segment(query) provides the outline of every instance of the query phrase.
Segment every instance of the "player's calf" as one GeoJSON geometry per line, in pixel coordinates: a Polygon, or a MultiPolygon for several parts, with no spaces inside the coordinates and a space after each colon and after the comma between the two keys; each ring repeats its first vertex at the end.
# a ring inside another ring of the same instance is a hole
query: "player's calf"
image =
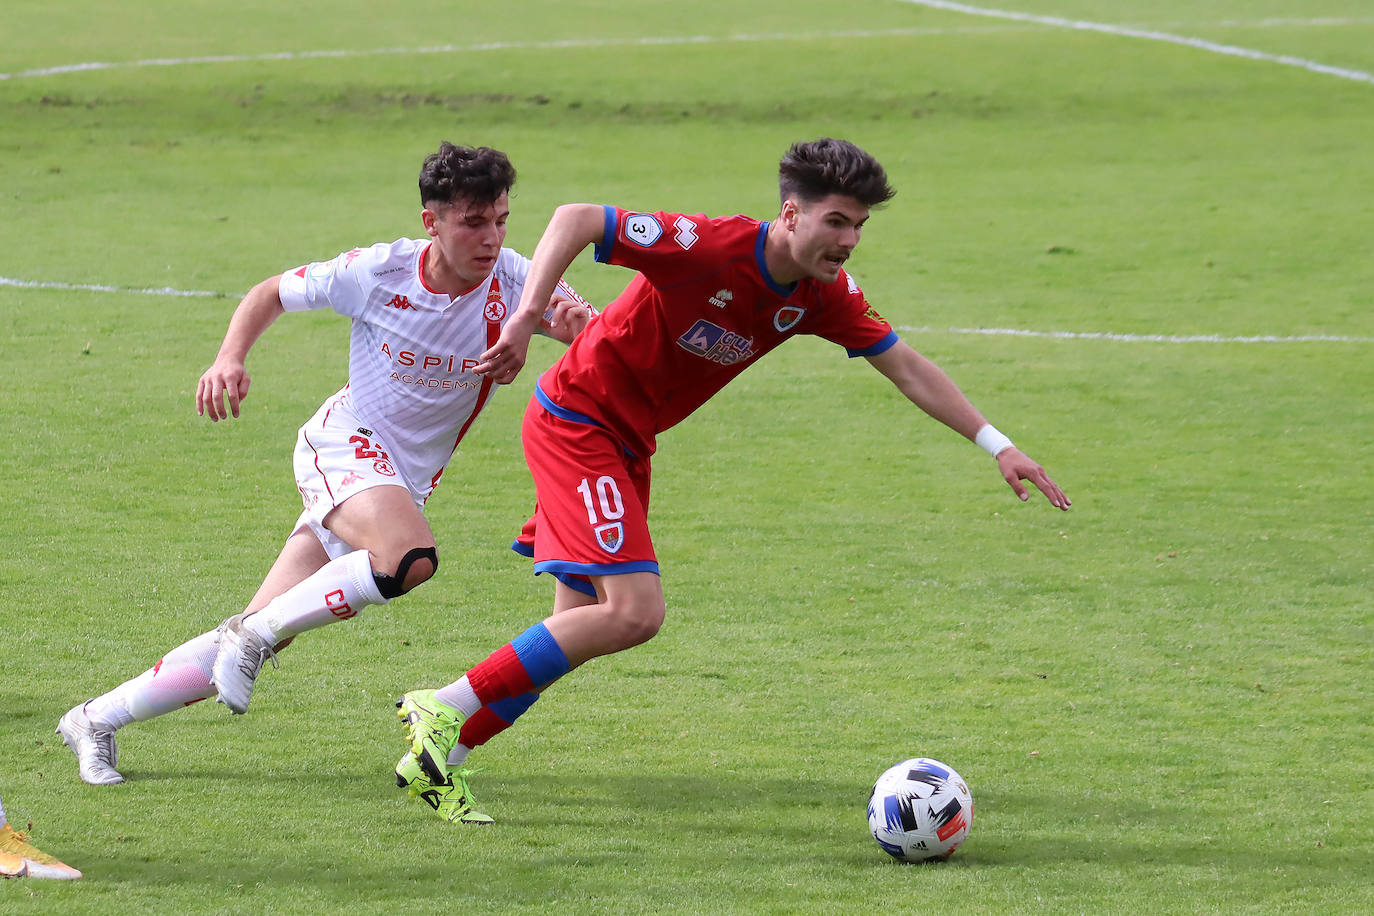
{"type": "Polygon", "coordinates": [[[221,625],[219,643],[212,669],[212,681],[219,694],[219,701],[238,714],[246,712],[256,680],[264,662],[270,659],[276,664],[274,647],[281,645],[303,632],[338,621],[354,618],[365,607],[386,603],[390,599],[379,589],[367,550],[357,550],[330,561],[314,573],[274,598],[256,613],[232,616],[221,625]]]}

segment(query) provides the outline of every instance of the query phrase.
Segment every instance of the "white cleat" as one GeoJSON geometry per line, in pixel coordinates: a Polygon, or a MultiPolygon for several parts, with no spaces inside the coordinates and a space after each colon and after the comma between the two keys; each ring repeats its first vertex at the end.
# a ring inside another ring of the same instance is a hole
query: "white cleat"
{"type": "Polygon", "coordinates": [[[224,704],[235,714],[243,714],[247,711],[255,682],[264,662],[270,658],[274,667],[278,666],[273,645],[250,628],[243,626],[243,613],[227,618],[219,628],[217,653],[212,668],[211,682],[218,692],[217,702],[224,704]]]}
{"type": "Polygon", "coordinates": [[[109,785],[123,783],[124,777],[114,768],[117,761],[117,750],[114,730],[96,727],[86,714],[84,702],[69,710],[59,721],[56,732],[77,757],[80,777],[84,782],[93,785],[109,785]]]}

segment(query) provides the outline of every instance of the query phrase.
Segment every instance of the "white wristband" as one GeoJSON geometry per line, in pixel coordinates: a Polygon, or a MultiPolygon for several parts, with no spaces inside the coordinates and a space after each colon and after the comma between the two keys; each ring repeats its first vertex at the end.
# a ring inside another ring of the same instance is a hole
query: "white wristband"
{"type": "Polygon", "coordinates": [[[1013,447],[1012,441],[1005,435],[990,424],[986,424],[978,431],[975,438],[975,443],[995,458],[1001,452],[1013,447]]]}

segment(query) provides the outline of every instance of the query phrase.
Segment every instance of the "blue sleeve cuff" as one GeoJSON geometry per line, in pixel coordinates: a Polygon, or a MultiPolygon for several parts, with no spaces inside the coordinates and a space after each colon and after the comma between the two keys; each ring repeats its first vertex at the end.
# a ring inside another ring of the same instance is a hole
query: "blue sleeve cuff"
{"type": "Polygon", "coordinates": [[[897,343],[899,339],[895,331],[890,331],[887,335],[876,343],[861,349],[846,348],[847,355],[851,358],[858,357],[869,357],[878,355],[889,349],[897,343]]]}
{"type": "Polygon", "coordinates": [[[603,263],[609,263],[612,253],[617,227],[617,217],[615,208],[604,204],[604,225],[602,241],[594,247],[594,260],[603,263]]]}

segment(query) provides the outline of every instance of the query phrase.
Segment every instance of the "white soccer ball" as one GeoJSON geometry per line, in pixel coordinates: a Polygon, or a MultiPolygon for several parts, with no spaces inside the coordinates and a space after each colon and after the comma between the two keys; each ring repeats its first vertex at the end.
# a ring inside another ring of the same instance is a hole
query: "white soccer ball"
{"type": "Polygon", "coordinates": [[[969,834],[973,819],[973,800],[966,783],[951,767],[930,758],[913,758],[891,767],[878,778],[872,791],[867,810],[870,829],[879,846],[893,857],[906,862],[922,862],[948,859],[969,834]]]}

